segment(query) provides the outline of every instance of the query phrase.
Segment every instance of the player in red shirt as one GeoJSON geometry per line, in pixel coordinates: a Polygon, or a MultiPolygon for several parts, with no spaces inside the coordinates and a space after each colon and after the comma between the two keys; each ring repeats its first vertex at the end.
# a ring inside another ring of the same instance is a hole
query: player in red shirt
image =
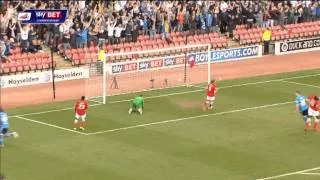
{"type": "Polygon", "coordinates": [[[313,130],[315,131],[319,131],[318,127],[320,116],[319,109],[320,111],[320,105],[319,98],[314,94],[312,94],[309,98],[309,102],[308,117],[309,121],[312,118],[314,118],[314,123],[313,130]]]}
{"type": "Polygon", "coordinates": [[[205,104],[205,110],[210,109],[214,108],[213,107],[214,102],[215,100],[215,96],[218,90],[218,89],[215,82],[216,82],[215,80],[211,80],[211,81],[207,88],[207,96],[205,104]]]}
{"type": "Polygon", "coordinates": [[[78,125],[78,121],[81,120],[80,125],[80,129],[82,130],[86,129],[83,127],[85,126],[86,114],[88,108],[88,104],[86,100],[85,101],[85,96],[82,96],[80,100],[75,104],[75,115],[74,126],[74,130],[77,130],[78,125]]]}

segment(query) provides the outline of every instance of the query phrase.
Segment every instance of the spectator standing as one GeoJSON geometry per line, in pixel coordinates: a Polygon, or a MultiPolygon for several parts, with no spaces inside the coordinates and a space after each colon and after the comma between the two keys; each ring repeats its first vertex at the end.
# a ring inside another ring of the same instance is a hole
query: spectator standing
{"type": "Polygon", "coordinates": [[[185,22],[184,23],[185,17],[185,13],[183,8],[179,8],[181,9],[178,9],[177,20],[178,24],[177,25],[177,30],[178,32],[182,32],[183,31],[183,27],[185,22]]]}
{"type": "Polygon", "coordinates": [[[77,48],[81,48],[81,30],[79,24],[76,24],[75,29],[76,27],[76,33],[75,31],[76,37],[76,44],[77,48]]]}
{"type": "Polygon", "coordinates": [[[302,23],[303,21],[303,8],[302,7],[298,7],[297,10],[297,23],[302,23]]]}
{"type": "Polygon", "coordinates": [[[139,21],[138,16],[136,16],[133,22],[132,36],[132,40],[133,42],[137,42],[139,34],[140,24],[140,19],[139,21]]]}
{"type": "Polygon", "coordinates": [[[254,23],[254,17],[253,10],[250,8],[247,13],[247,24],[248,28],[252,28],[254,23]]]}
{"type": "Polygon", "coordinates": [[[263,14],[262,10],[260,10],[256,13],[255,18],[258,25],[258,27],[263,27],[263,23],[264,25],[263,20],[263,14]]]}
{"type": "Polygon", "coordinates": [[[195,33],[196,31],[196,15],[194,11],[193,11],[191,15],[190,24],[190,29],[191,33],[195,33]]]}
{"type": "Polygon", "coordinates": [[[0,30],[0,34],[2,35],[6,34],[6,29],[8,22],[8,18],[6,14],[5,16],[5,14],[0,12],[0,25],[1,23],[0,30]]]}
{"type": "Polygon", "coordinates": [[[143,35],[145,35],[149,34],[149,30],[148,26],[149,22],[149,18],[145,15],[144,14],[142,22],[143,26],[142,24],[143,29],[142,27],[143,31],[143,35]]]}
{"type": "Polygon", "coordinates": [[[129,21],[127,27],[126,25],[125,34],[125,38],[126,42],[128,42],[132,41],[132,35],[133,27],[133,23],[132,19],[130,20],[129,21]]]}
{"type": "Polygon", "coordinates": [[[76,31],[72,28],[71,30],[70,28],[70,45],[72,49],[78,48],[77,47],[77,35],[76,31]]]}
{"type": "Polygon", "coordinates": [[[98,39],[97,35],[99,30],[99,27],[95,26],[90,26],[89,29],[89,33],[88,31],[89,37],[88,39],[89,43],[90,46],[93,44],[91,43],[96,44],[98,43],[98,39]]]}
{"type": "Polygon", "coordinates": [[[9,50],[4,41],[0,41],[0,62],[5,62],[9,61],[10,63],[11,59],[7,56],[9,55],[9,50]]]}
{"type": "Polygon", "coordinates": [[[54,51],[56,52],[58,49],[58,45],[60,37],[59,25],[58,24],[54,24],[52,25],[53,37],[53,41],[54,51]]]}
{"type": "Polygon", "coordinates": [[[156,33],[156,20],[155,16],[151,16],[149,26],[150,32],[149,30],[150,35],[149,33],[150,36],[150,39],[153,40],[155,39],[156,33]]]}
{"type": "Polygon", "coordinates": [[[108,38],[108,42],[109,44],[113,44],[114,42],[114,33],[115,27],[117,22],[116,21],[114,22],[110,20],[108,20],[107,25],[108,38]]]}
{"type": "Polygon", "coordinates": [[[206,20],[207,32],[209,32],[209,33],[213,31],[213,26],[212,28],[213,20],[213,15],[212,10],[208,10],[206,14],[206,19],[205,17],[206,20]]]}
{"type": "Polygon", "coordinates": [[[38,50],[36,46],[37,44],[36,45],[36,40],[37,36],[35,31],[34,30],[34,26],[30,26],[29,35],[28,34],[29,51],[35,53],[33,52],[37,52],[37,50],[38,50]]]}
{"type": "Polygon", "coordinates": [[[287,20],[288,24],[292,24],[295,23],[295,12],[293,7],[289,7],[288,10],[287,14],[288,12],[288,16],[287,20]]]}
{"type": "Polygon", "coordinates": [[[315,4],[316,8],[316,19],[318,20],[320,17],[320,4],[316,2],[315,4]]]}
{"type": "Polygon", "coordinates": [[[311,9],[311,21],[315,21],[316,19],[316,15],[317,11],[316,10],[317,6],[317,2],[313,3],[315,4],[311,4],[310,11],[311,9]]]}
{"type": "Polygon", "coordinates": [[[266,56],[269,52],[269,47],[272,33],[271,32],[269,28],[267,28],[264,32],[262,38],[262,40],[264,44],[264,53],[266,56]]]}
{"type": "Polygon", "coordinates": [[[228,15],[226,11],[226,9],[222,9],[219,20],[220,22],[220,31],[222,34],[226,33],[226,29],[227,30],[226,28],[228,23],[228,15]]]}
{"type": "Polygon", "coordinates": [[[279,25],[282,25],[280,26],[285,25],[285,12],[283,11],[285,11],[283,7],[280,7],[279,10],[279,25]]]}
{"type": "Polygon", "coordinates": [[[7,34],[9,38],[13,38],[16,39],[17,23],[15,18],[14,18],[10,20],[9,21],[7,32],[7,34]]]}
{"type": "Polygon", "coordinates": [[[202,34],[206,33],[206,24],[204,15],[201,13],[200,16],[200,26],[201,32],[202,34]]]}
{"type": "Polygon", "coordinates": [[[302,22],[308,22],[310,19],[311,13],[308,6],[306,6],[305,2],[302,7],[302,22]]]}
{"type": "Polygon", "coordinates": [[[81,36],[80,44],[80,48],[86,48],[88,45],[88,38],[89,28],[92,20],[92,16],[91,15],[89,22],[85,22],[83,23],[81,28],[80,31],[80,38],[81,36]]]}
{"type": "Polygon", "coordinates": [[[22,27],[20,22],[18,22],[19,27],[21,36],[21,40],[22,50],[24,52],[28,52],[29,48],[29,40],[28,42],[29,30],[30,30],[28,26],[29,25],[25,25],[22,27]]]}
{"type": "Polygon", "coordinates": [[[124,29],[125,31],[125,27],[123,26],[121,25],[123,24],[118,23],[114,30],[115,30],[114,34],[115,38],[115,43],[118,44],[120,43],[121,34],[124,29]]]}
{"type": "Polygon", "coordinates": [[[162,39],[164,40],[168,40],[169,39],[170,31],[170,24],[168,19],[166,18],[165,17],[164,22],[162,26],[163,28],[162,33],[163,31],[162,35],[162,39]]]}
{"type": "Polygon", "coordinates": [[[236,27],[235,17],[232,13],[229,17],[228,25],[227,30],[228,28],[228,33],[230,38],[233,38],[233,31],[234,31],[236,27]]]}
{"type": "Polygon", "coordinates": [[[64,50],[72,48],[71,47],[71,42],[70,44],[71,38],[70,32],[66,32],[68,33],[64,33],[62,39],[62,46],[64,50]]]}

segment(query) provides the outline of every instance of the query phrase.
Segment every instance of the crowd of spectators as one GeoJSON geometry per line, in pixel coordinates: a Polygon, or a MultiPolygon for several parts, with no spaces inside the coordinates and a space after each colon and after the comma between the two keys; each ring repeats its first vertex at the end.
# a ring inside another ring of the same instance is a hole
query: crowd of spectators
{"type": "Polygon", "coordinates": [[[231,38],[233,31],[238,24],[246,24],[249,28],[255,26],[266,27],[317,20],[320,16],[320,5],[315,1],[272,1],[254,0],[194,1],[148,1],[144,0],[132,1],[127,1],[123,0],[119,1],[64,1],[52,0],[8,1],[0,0],[0,31],[1,35],[0,52],[2,57],[8,56],[11,48],[17,44],[20,44],[23,52],[37,51],[41,48],[40,44],[50,45],[54,44],[56,50],[61,43],[63,49],[74,48],[81,48],[86,47],[93,43],[100,45],[105,44],[116,44],[122,41],[130,42],[137,41],[139,35],[148,35],[150,39],[154,39],[156,34],[161,34],[163,39],[170,39],[170,32],[196,32],[205,33],[215,31],[224,34],[228,34],[231,38]],[[17,20],[17,13],[31,8],[44,9],[68,9],[68,18],[63,24],[41,25],[21,25],[17,20]]]}

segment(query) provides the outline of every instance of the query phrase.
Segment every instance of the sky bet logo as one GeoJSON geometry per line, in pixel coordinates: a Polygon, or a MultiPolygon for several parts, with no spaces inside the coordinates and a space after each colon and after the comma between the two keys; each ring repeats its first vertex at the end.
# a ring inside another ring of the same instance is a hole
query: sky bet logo
{"type": "Polygon", "coordinates": [[[23,24],[59,24],[64,23],[67,17],[68,11],[66,10],[43,10],[29,9],[24,12],[20,12],[18,16],[18,21],[19,19],[22,23],[23,24]]]}
{"type": "Polygon", "coordinates": [[[51,11],[53,12],[48,11],[46,12],[36,12],[36,17],[39,18],[46,19],[44,18],[51,19],[60,19],[61,17],[61,12],[57,11],[51,11]]]}

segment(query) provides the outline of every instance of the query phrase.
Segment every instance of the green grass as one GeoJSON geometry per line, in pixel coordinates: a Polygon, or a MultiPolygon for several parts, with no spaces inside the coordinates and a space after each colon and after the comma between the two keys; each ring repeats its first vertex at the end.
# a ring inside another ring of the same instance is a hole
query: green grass
{"type": "MultiPolygon", "coordinates": [[[[306,95],[312,92],[319,92],[320,88],[308,86],[308,84],[320,86],[320,70],[315,70],[217,82],[220,89],[217,97],[215,109],[211,111],[203,112],[201,106],[206,94],[198,87],[184,87],[143,92],[146,98],[146,107],[143,116],[127,113],[129,106],[128,100],[139,93],[108,97],[108,104],[91,107],[88,113],[88,125],[84,135],[24,120],[14,116],[19,115],[25,118],[65,128],[71,129],[74,114],[72,109],[73,101],[55,103],[9,110],[11,127],[21,135],[18,139],[6,139],[5,143],[6,147],[2,151],[2,170],[9,180],[29,179],[36,180],[98,180],[102,179],[119,180],[229,180],[252,180],[316,167],[320,166],[317,156],[319,149],[319,134],[311,132],[307,134],[303,133],[303,121],[299,114],[294,111],[294,104],[289,102],[294,100],[294,90],[299,89],[306,95]],[[302,76],[317,75],[319,76],[287,79],[287,81],[307,84],[302,85],[272,80],[302,76]],[[67,110],[28,115],[23,114],[57,109],[72,108],[67,110]],[[248,85],[234,86],[249,83],[248,85]]],[[[313,175],[294,174],[277,179],[319,179],[320,176],[313,175]]],[[[320,169],[312,172],[320,173],[320,169]]]]}

